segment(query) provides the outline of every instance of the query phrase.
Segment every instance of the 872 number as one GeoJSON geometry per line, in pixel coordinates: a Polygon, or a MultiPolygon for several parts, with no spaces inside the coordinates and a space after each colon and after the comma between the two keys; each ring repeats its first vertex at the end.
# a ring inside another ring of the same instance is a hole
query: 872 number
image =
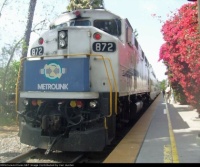
{"type": "Polygon", "coordinates": [[[93,43],[93,50],[96,52],[114,52],[116,49],[116,44],[113,42],[97,42],[93,43]]]}
{"type": "Polygon", "coordinates": [[[31,49],[31,56],[39,56],[43,55],[44,50],[43,47],[39,46],[41,47],[36,47],[31,49]]]}

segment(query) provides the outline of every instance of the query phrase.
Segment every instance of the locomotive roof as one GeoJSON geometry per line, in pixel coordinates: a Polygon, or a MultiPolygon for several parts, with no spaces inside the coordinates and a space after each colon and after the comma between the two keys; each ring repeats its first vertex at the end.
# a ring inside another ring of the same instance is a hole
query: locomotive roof
{"type": "Polygon", "coordinates": [[[50,24],[52,25],[56,25],[61,23],[62,21],[62,23],[66,21],[66,22],[73,19],[80,18],[85,18],[102,19],[123,19],[120,16],[113,13],[105,9],[78,9],[76,10],[64,12],[50,24]]]}

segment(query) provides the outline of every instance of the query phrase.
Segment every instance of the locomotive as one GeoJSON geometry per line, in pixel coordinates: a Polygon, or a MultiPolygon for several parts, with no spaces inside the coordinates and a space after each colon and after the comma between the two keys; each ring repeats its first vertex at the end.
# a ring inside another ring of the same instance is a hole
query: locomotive
{"type": "Polygon", "coordinates": [[[19,123],[19,132],[20,142],[25,144],[34,146],[42,149],[46,149],[46,154],[53,150],[68,151],[101,151],[115,139],[118,127],[121,127],[135,118],[145,105],[154,100],[159,94],[159,84],[152,67],[144,53],[133,32],[133,29],[127,18],[123,18],[105,9],[78,9],[73,11],[64,12],[50,24],[49,30],[45,32],[30,46],[28,54],[26,58],[21,59],[21,68],[19,74],[19,80],[17,84],[19,98],[17,98],[19,123]]]}

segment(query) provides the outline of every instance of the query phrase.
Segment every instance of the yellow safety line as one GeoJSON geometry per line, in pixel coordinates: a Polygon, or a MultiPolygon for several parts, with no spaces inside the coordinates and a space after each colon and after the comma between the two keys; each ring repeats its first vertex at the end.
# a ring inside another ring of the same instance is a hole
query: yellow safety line
{"type": "Polygon", "coordinates": [[[164,145],[164,163],[172,163],[172,156],[171,151],[172,153],[171,149],[171,145],[164,145]]]}
{"type": "Polygon", "coordinates": [[[166,99],[165,100],[166,105],[167,117],[168,121],[169,133],[171,145],[172,159],[173,163],[179,163],[178,151],[177,150],[176,143],[174,135],[172,126],[169,113],[168,107],[166,99]]]}

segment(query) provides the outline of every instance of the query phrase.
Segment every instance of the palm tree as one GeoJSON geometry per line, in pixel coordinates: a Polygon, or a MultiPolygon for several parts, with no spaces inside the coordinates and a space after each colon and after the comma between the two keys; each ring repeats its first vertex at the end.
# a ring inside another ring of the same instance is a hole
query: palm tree
{"type": "Polygon", "coordinates": [[[26,29],[24,37],[24,45],[22,49],[22,57],[27,57],[27,52],[29,44],[31,31],[32,27],[33,20],[35,8],[37,1],[38,0],[30,0],[29,7],[28,16],[26,29]]]}
{"type": "Polygon", "coordinates": [[[69,5],[67,6],[67,10],[69,11],[77,9],[81,9],[88,8],[92,9],[99,8],[104,8],[104,1],[102,0],[69,0],[69,5]]]}

